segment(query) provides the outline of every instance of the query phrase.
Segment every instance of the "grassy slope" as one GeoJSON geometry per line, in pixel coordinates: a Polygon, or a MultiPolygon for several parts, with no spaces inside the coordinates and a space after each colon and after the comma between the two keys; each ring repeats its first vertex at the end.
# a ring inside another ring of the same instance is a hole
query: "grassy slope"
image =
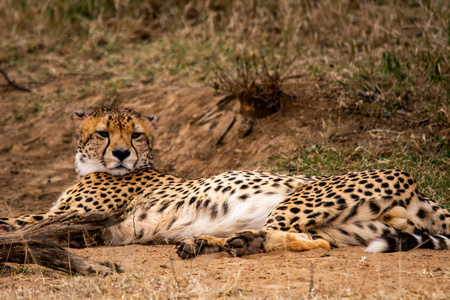
{"type": "MultiPolygon", "coordinates": [[[[272,168],[276,171],[284,171],[288,170],[294,172],[315,175],[321,175],[325,174],[330,175],[338,174],[348,171],[371,169],[378,169],[397,168],[409,171],[414,175],[422,192],[441,203],[448,209],[450,208],[450,175],[448,149],[443,151],[436,150],[436,147],[425,144],[421,145],[420,151],[416,146],[405,143],[400,143],[390,150],[381,154],[365,149],[336,149],[327,145],[314,145],[307,149],[303,149],[294,157],[289,157],[281,155],[273,160],[272,168]]],[[[435,145],[440,145],[438,140],[435,145]]]]}
{"type": "Polygon", "coordinates": [[[36,86],[68,73],[106,75],[114,72],[114,77],[92,83],[88,81],[81,87],[47,98],[34,94],[17,106],[11,116],[18,120],[52,105],[56,101],[69,101],[73,98],[98,93],[114,96],[119,88],[140,83],[153,83],[193,81],[206,82],[214,81],[214,66],[234,68],[235,56],[248,55],[272,57],[278,61],[288,61],[297,58],[284,73],[292,75],[308,72],[321,81],[340,84],[343,89],[341,104],[347,109],[385,118],[399,118],[411,121],[404,126],[419,126],[432,128],[425,137],[400,139],[394,135],[389,135],[393,148],[380,154],[369,149],[341,149],[339,145],[327,144],[300,151],[297,158],[285,157],[275,165],[277,169],[290,169],[318,174],[330,174],[345,170],[381,167],[399,167],[412,171],[423,184],[425,191],[450,205],[449,137],[437,135],[438,129],[450,126],[449,73],[448,55],[450,40],[449,5],[444,1],[398,1],[394,4],[380,4],[376,2],[338,1],[210,1],[208,5],[201,1],[170,1],[163,5],[155,1],[129,1],[118,6],[112,1],[26,1],[3,1],[0,7],[0,26],[1,42],[0,67],[8,71],[17,71],[16,78],[26,78],[31,86],[36,86]],[[440,178],[440,186],[435,186],[436,178],[440,178]]]}

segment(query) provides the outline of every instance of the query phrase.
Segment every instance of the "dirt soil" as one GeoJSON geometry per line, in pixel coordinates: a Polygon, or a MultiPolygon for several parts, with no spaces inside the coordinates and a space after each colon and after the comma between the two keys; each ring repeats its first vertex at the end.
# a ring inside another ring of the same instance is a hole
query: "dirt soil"
{"type": "MultiPolygon", "coordinates": [[[[374,114],[369,115],[347,110],[342,103],[338,87],[326,86],[308,77],[286,82],[285,92],[297,98],[284,101],[281,111],[269,117],[255,120],[248,136],[242,137],[249,124],[239,113],[239,104],[208,88],[200,86],[160,86],[144,85],[120,89],[114,97],[98,94],[83,98],[57,102],[50,100],[38,110],[31,110],[21,97],[21,92],[4,87],[0,92],[0,202],[2,217],[47,210],[62,191],[76,181],[73,164],[76,142],[71,116],[72,111],[79,109],[89,111],[102,106],[118,106],[132,108],[144,114],[158,114],[160,119],[155,148],[156,166],[162,171],[192,178],[209,175],[232,169],[267,169],[270,159],[283,153],[290,154],[300,147],[329,142],[344,147],[364,146],[382,150],[390,145],[388,141],[372,133],[380,129],[386,132],[409,131],[420,135],[435,136],[433,129],[413,128],[407,119],[386,120],[374,114]],[[24,111],[29,113],[23,118],[18,118],[17,113],[24,111]]],[[[301,298],[362,298],[366,297],[393,298],[448,298],[450,294],[450,265],[448,252],[417,250],[406,253],[384,254],[365,254],[362,247],[348,247],[329,251],[317,250],[300,253],[278,252],[233,258],[224,253],[204,256],[191,260],[181,261],[177,256],[173,245],[132,245],[121,247],[106,247],[69,250],[97,260],[107,260],[119,263],[126,272],[111,279],[98,277],[92,286],[92,278],[70,277],[54,271],[33,267],[18,275],[3,276],[0,281],[0,298],[30,297],[43,289],[54,297],[66,297],[68,286],[72,287],[69,298],[98,298],[131,297],[140,287],[149,298],[198,297],[301,298]],[[162,290],[162,282],[171,282],[177,288],[162,290]],[[144,288],[144,282],[152,284],[144,288]]],[[[32,92],[49,97],[61,90],[74,88],[90,78],[68,74],[36,88],[32,92]]]]}

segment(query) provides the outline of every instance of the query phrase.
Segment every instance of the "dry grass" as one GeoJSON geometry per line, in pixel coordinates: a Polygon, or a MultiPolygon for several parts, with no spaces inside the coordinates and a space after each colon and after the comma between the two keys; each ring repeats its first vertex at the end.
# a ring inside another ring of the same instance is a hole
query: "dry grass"
{"type": "MultiPolygon", "coordinates": [[[[232,58],[243,51],[257,56],[270,54],[281,61],[299,57],[289,72],[297,74],[308,69],[320,79],[342,84],[345,92],[360,100],[350,104],[359,108],[366,103],[374,110],[380,106],[386,110],[415,108],[425,101],[431,106],[420,110],[431,110],[437,121],[448,122],[449,71],[448,56],[448,28],[449,8],[445,1],[430,1],[425,3],[414,1],[402,1],[393,4],[342,0],[306,1],[168,1],[164,6],[155,1],[41,1],[22,2],[3,0],[0,5],[0,32],[2,36],[1,44],[0,65],[26,73],[47,72],[57,74],[71,72],[91,72],[100,66],[103,71],[118,70],[121,76],[144,80],[155,75],[165,81],[190,77],[201,81],[213,75],[211,67],[215,62],[229,68],[237,66],[232,58]],[[33,70],[33,59],[45,55],[52,67],[48,70],[33,70]]],[[[53,74],[42,75],[38,80],[44,80],[53,74]]]]}
{"type": "Polygon", "coordinates": [[[267,63],[267,59],[263,56],[258,60],[255,55],[249,56],[245,53],[235,57],[235,69],[226,68],[216,65],[213,67],[214,79],[209,85],[216,90],[224,91],[229,93],[234,97],[238,99],[240,103],[240,111],[242,115],[253,117],[264,117],[279,111],[281,107],[281,102],[282,98],[290,98],[282,90],[282,83],[286,79],[282,77],[281,70],[285,71],[294,60],[286,64],[276,61],[272,61],[272,67],[267,63]]]}
{"type": "Polygon", "coordinates": [[[29,286],[20,288],[16,285],[12,285],[9,289],[2,289],[2,299],[22,299],[39,298],[45,295],[45,299],[60,299],[63,294],[65,298],[72,299],[84,299],[93,298],[100,299],[139,298],[153,299],[166,298],[177,298],[181,299],[194,298],[208,299],[222,295],[226,295],[233,296],[233,294],[239,295],[239,291],[235,287],[235,282],[233,281],[228,284],[220,286],[203,285],[204,276],[190,276],[187,278],[176,279],[170,276],[155,276],[141,272],[134,272],[126,276],[114,275],[105,278],[101,277],[79,277],[73,278],[65,277],[46,277],[45,272],[40,276],[30,276],[30,274],[23,274],[15,275],[18,281],[27,281],[29,286]]]}
{"type": "MultiPolygon", "coordinates": [[[[0,49],[0,67],[9,73],[12,80],[31,88],[70,74],[104,75],[111,74],[110,78],[96,85],[88,82],[76,90],[59,95],[58,101],[100,92],[113,97],[121,87],[158,83],[177,83],[188,84],[194,80],[203,83],[216,80],[214,66],[234,70],[238,65],[234,58],[242,52],[258,58],[273,57],[277,62],[297,58],[288,70],[279,70],[287,75],[312,74],[320,81],[325,81],[342,95],[342,105],[347,109],[384,117],[399,117],[411,121],[411,125],[448,126],[450,122],[449,34],[448,23],[450,9],[446,1],[403,1],[382,3],[370,1],[331,0],[263,1],[254,0],[240,1],[168,1],[161,5],[159,1],[34,1],[1,0],[0,5],[0,49]]],[[[44,109],[47,101],[35,94],[27,96],[32,107],[23,109],[27,112],[44,109]]],[[[26,114],[19,111],[19,118],[26,114]]]]}

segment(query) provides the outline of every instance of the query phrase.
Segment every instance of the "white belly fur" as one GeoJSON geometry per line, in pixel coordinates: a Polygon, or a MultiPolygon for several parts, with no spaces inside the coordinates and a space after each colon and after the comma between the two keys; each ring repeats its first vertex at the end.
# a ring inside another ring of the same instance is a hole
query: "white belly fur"
{"type": "Polygon", "coordinates": [[[138,243],[142,244],[151,243],[177,242],[200,235],[211,235],[219,237],[228,237],[243,229],[259,229],[263,227],[268,216],[276,205],[280,203],[286,196],[286,192],[277,191],[279,192],[268,196],[263,194],[253,195],[244,200],[238,199],[238,194],[228,197],[222,194],[220,199],[216,193],[208,193],[211,200],[209,207],[217,203],[220,208],[225,200],[228,204],[228,211],[224,214],[221,207],[214,219],[211,215],[211,209],[195,209],[195,205],[185,206],[175,213],[171,206],[164,213],[159,213],[154,209],[146,212],[147,216],[144,220],[140,220],[139,216],[145,212],[141,207],[137,206],[136,210],[123,222],[119,225],[113,226],[105,230],[104,237],[107,240],[113,245],[121,245],[134,243],[138,243]]]}

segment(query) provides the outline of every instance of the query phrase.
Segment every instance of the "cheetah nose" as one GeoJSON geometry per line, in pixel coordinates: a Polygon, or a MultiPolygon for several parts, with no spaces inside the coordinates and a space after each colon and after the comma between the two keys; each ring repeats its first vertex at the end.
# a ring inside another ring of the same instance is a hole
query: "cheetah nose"
{"type": "Polygon", "coordinates": [[[116,149],[112,151],[112,154],[116,157],[121,161],[125,160],[129,155],[130,157],[130,151],[126,149],[125,150],[121,149],[116,149]]]}

